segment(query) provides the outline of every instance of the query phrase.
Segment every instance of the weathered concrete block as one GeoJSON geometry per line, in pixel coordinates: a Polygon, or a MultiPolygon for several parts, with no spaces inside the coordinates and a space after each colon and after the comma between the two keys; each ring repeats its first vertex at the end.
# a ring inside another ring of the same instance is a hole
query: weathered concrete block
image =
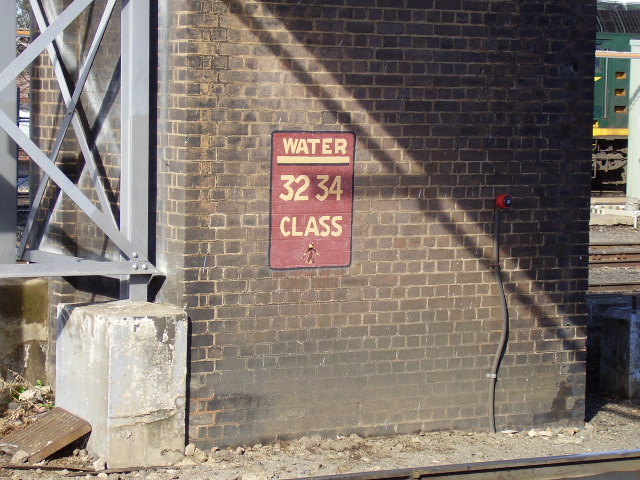
{"type": "Polygon", "coordinates": [[[32,383],[46,378],[45,364],[48,335],[47,331],[48,319],[48,282],[44,279],[5,279],[0,282],[0,376],[6,378],[10,370],[19,374],[32,383]]]}
{"type": "Polygon", "coordinates": [[[56,404],[88,421],[93,426],[87,449],[105,459],[109,467],[146,466],[168,464],[181,459],[185,443],[186,368],[187,350],[187,317],[183,310],[173,306],[129,301],[119,301],[107,303],[86,305],[61,305],[58,314],[56,355],[56,404]]]}

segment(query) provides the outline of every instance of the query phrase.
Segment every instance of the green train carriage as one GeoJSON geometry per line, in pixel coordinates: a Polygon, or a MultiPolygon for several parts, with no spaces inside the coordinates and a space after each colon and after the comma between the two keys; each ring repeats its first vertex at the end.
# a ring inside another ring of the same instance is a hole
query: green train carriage
{"type": "MultiPolygon", "coordinates": [[[[629,84],[630,60],[622,58],[612,58],[596,57],[594,77],[594,102],[592,174],[594,188],[611,187],[623,187],[626,182],[626,173],[628,132],[629,84]]],[[[640,39],[640,3],[627,3],[598,1],[596,44],[596,50],[603,51],[629,52],[631,39],[640,39]]]]}
{"type": "MultiPolygon", "coordinates": [[[[611,187],[624,187],[626,180],[629,108],[629,81],[630,59],[596,57],[594,77],[594,102],[592,174],[594,188],[611,187]]],[[[598,0],[597,6],[596,51],[629,52],[631,39],[640,39],[640,2],[627,2],[598,0]]]]}

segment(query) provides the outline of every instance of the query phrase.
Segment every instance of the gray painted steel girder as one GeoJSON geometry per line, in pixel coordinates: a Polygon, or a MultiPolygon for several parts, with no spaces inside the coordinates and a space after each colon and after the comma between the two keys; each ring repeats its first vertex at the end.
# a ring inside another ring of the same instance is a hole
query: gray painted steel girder
{"type": "Polygon", "coordinates": [[[121,15],[121,103],[121,125],[122,135],[121,156],[120,227],[111,211],[88,137],[75,113],[80,96],[115,5],[115,0],[108,0],[87,56],[79,73],[79,78],[75,87],[67,84],[63,74],[63,60],[53,45],[56,38],[95,0],[75,0],[48,26],[39,2],[31,0],[32,8],[41,33],[25,50],[0,73],[0,90],[11,85],[15,78],[46,49],[53,65],[66,108],[66,113],[60,126],[51,153],[47,155],[21,131],[6,112],[0,110],[0,127],[17,143],[45,173],[30,213],[25,236],[18,250],[19,257],[37,264],[17,264],[1,265],[0,278],[36,276],[77,276],[92,275],[123,276],[128,279],[122,292],[123,297],[146,300],[146,284],[151,275],[161,273],[148,261],[149,145],[149,0],[124,0],[121,15]],[[120,250],[126,262],[96,261],[26,249],[30,231],[49,177],[67,195],[73,200],[120,250]],[[85,161],[85,167],[91,176],[101,208],[97,207],[54,163],[70,124],[74,127],[85,161]]]}
{"type": "MultiPolygon", "coordinates": [[[[72,123],[82,152],[85,160],[85,166],[90,172],[103,213],[110,214],[109,202],[97,169],[94,151],[89,145],[84,127],[75,114],[75,110],[81,93],[89,73],[113,10],[116,0],[110,0],[106,6],[89,52],[80,72],[79,78],[72,96],[62,70],[63,60],[52,44],[47,45],[47,49],[67,110],[63,123],[60,127],[53,147],[49,155],[49,159],[54,162],[57,157],[70,123],[72,123]]],[[[18,248],[17,258],[21,259],[32,231],[37,212],[45,193],[49,178],[46,173],[41,180],[37,191],[33,199],[33,206],[30,210],[21,242],[18,248]]],[[[40,30],[44,30],[48,27],[37,0],[31,0],[32,10],[40,30]]],[[[114,225],[116,224],[115,218],[110,215],[114,225]]]]}

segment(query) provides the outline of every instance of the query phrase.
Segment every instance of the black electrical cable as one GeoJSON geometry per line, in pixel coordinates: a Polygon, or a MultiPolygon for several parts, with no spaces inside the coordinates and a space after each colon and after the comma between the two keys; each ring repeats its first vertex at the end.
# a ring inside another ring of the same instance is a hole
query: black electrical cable
{"type": "Polygon", "coordinates": [[[499,237],[500,209],[496,207],[494,210],[494,236],[492,264],[501,299],[503,320],[501,336],[498,348],[494,358],[491,372],[488,376],[490,381],[489,419],[490,425],[490,431],[496,433],[495,420],[495,400],[496,386],[500,365],[506,349],[509,330],[509,316],[500,267],[499,252],[499,237]]]}

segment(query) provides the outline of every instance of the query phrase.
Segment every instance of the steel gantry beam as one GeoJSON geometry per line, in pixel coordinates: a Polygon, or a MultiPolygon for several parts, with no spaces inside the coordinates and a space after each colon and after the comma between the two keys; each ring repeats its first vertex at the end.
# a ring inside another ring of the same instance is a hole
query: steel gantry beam
{"type": "MultiPolygon", "coordinates": [[[[150,34],[149,27],[150,9],[148,1],[123,1],[121,28],[122,101],[121,118],[122,133],[121,168],[123,172],[120,193],[122,199],[120,224],[123,232],[130,239],[147,238],[149,229],[147,210],[139,211],[140,204],[148,205],[149,185],[139,185],[139,179],[148,179],[149,175],[149,43],[150,34]],[[142,18],[148,19],[142,23],[138,20],[142,18]]],[[[130,276],[121,286],[121,295],[127,290],[137,296],[146,295],[146,285],[149,279],[142,276],[130,276]]],[[[148,256],[147,244],[137,245],[139,255],[148,256]]]]}
{"type": "MultiPolygon", "coordinates": [[[[121,298],[146,300],[148,282],[151,276],[161,274],[148,259],[149,239],[149,0],[123,0],[120,15],[120,66],[121,70],[120,93],[120,183],[118,217],[110,204],[105,183],[99,171],[96,153],[99,149],[77,114],[80,108],[80,98],[95,61],[109,22],[114,21],[116,1],[75,0],[54,19],[49,21],[40,0],[31,0],[31,8],[40,33],[20,55],[12,60],[0,57],[0,91],[11,89],[15,105],[15,78],[45,51],[52,65],[65,108],[51,148],[48,152],[42,150],[16,126],[15,107],[0,102],[0,127],[11,145],[17,143],[44,173],[34,196],[20,244],[16,248],[16,159],[3,154],[1,160],[0,177],[13,178],[13,184],[2,182],[1,195],[11,191],[15,208],[0,208],[0,246],[3,251],[10,251],[17,261],[5,258],[0,259],[0,278],[48,276],[115,276],[121,280],[121,298]],[[40,251],[38,247],[47,225],[34,228],[39,210],[43,208],[54,208],[55,202],[45,207],[43,202],[48,183],[53,181],[120,251],[120,260],[91,259],[40,251]],[[57,41],[63,31],[91,5],[95,8],[97,3],[104,4],[101,16],[85,58],[79,66],[75,84],[70,83],[64,73],[67,69],[57,41]],[[84,161],[81,177],[88,174],[97,202],[62,171],[56,163],[62,144],[72,125],[84,161]]],[[[1,18],[0,31],[11,33],[11,46],[6,35],[4,52],[15,52],[15,17],[12,24],[1,18]]],[[[0,137],[0,151],[4,147],[0,137]]]]}

